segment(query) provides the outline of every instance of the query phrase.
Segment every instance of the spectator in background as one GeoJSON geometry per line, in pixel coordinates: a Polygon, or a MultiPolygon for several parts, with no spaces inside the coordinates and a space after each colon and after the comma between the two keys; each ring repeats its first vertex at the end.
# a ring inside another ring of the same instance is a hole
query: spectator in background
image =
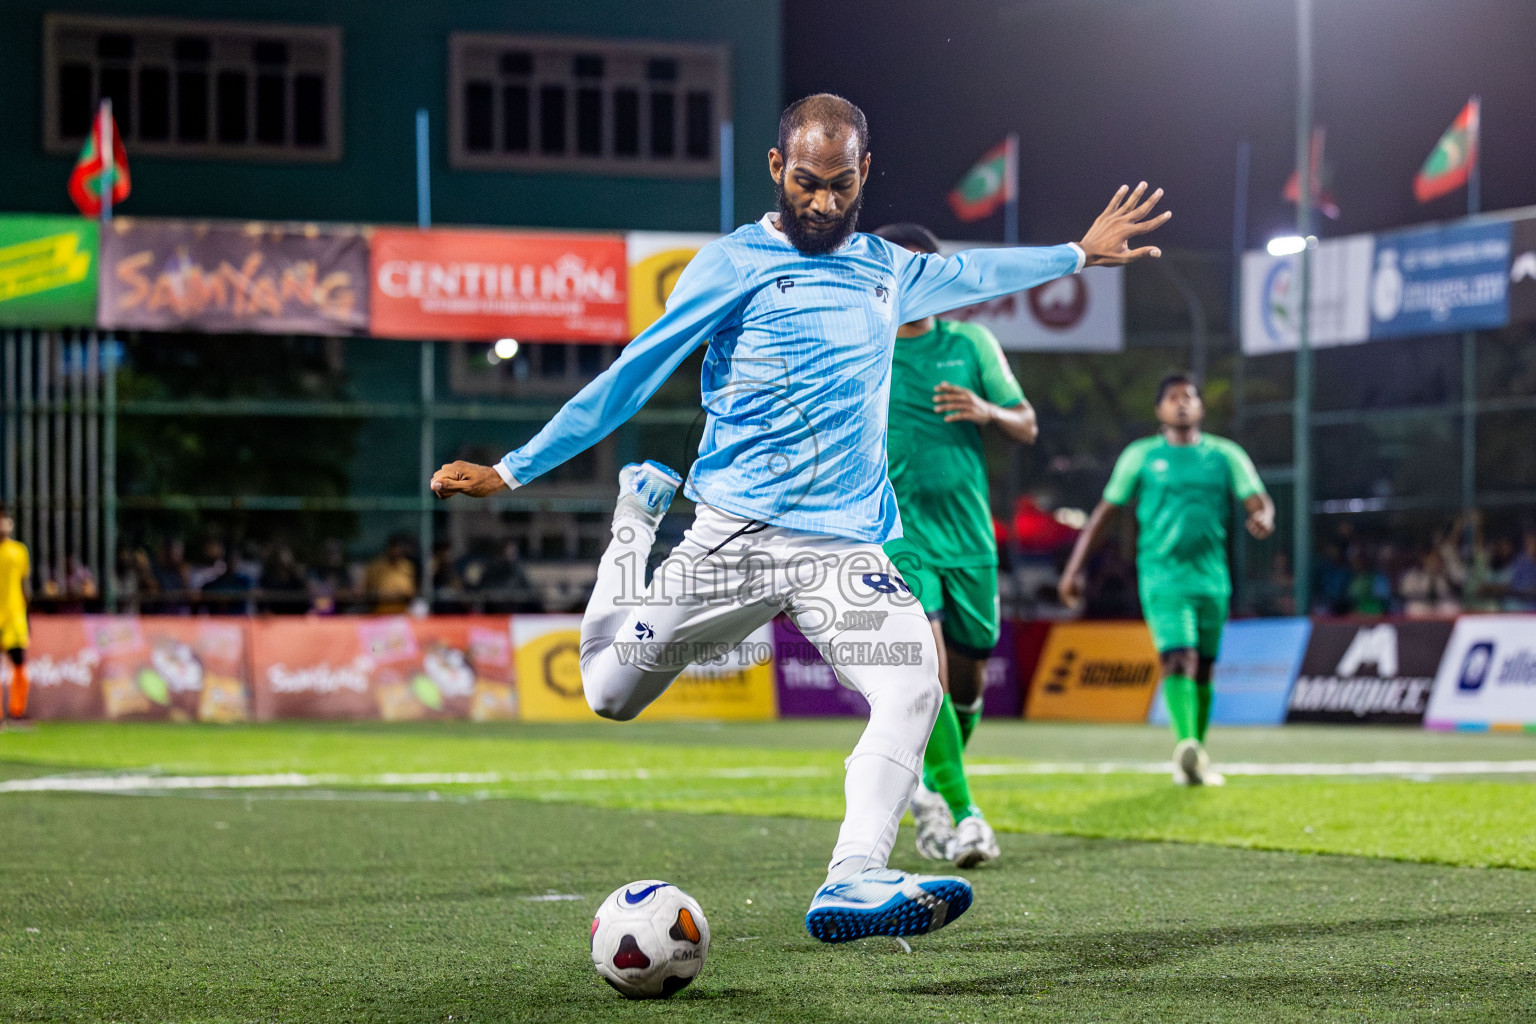
{"type": "Polygon", "coordinates": [[[159,590],[154,567],[147,553],[141,548],[120,547],[118,551],[116,568],[117,590],[120,607],[124,612],[137,613],[141,611],[141,601],[152,598],[159,590]]]}
{"type": "Polygon", "coordinates": [[[1319,600],[1322,610],[1328,614],[1335,615],[1347,614],[1349,610],[1349,590],[1353,574],[1343,554],[1343,547],[1337,543],[1329,543],[1325,548],[1316,575],[1319,600]]]}
{"type": "Polygon", "coordinates": [[[509,611],[519,609],[527,604],[531,590],[529,582],[520,560],[520,549],[516,539],[508,539],[503,546],[500,555],[486,563],[482,584],[484,590],[498,592],[499,598],[496,602],[497,608],[509,611]]]}
{"type": "Polygon", "coordinates": [[[309,608],[305,574],[287,543],[278,542],[273,548],[260,573],[259,586],[262,591],[270,592],[263,603],[266,610],[281,614],[301,614],[309,608]]]}
{"type": "Polygon", "coordinates": [[[1404,572],[1399,581],[1398,592],[1403,604],[1403,613],[1410,617],[1420,618],[1440,616],[1454,616],[1460,611],[1459,586],[1448,571],[1441,551],[1437,547],[1424,551],[1417,563],[1404,572]]]}
{"type": "Polygon", "coordinates": [[[1527,526],[1524,531],[1521,551],[1510,561],[1506,586],[1505,610],[1525,612],[1536,611],[1536,526],[1527,526]]]}
{"type": "Polygon", "coordinates": [[[158,590],[162,593],[183,593],[192,589],[189,581],[190,569],[185,558],[185,543],[179,538],[173,538],[164,542],[158,562],[154,568],[155,578],[158,590]]]}
{"type": "Polygon", "coordinates": [[[323,542],[321,562],[308,573],[309,590],[311,599],[311,611],[316,614],[334,614],[342,610],[352,598],[355,591],[351,568],[347,563],[344,548],[339,540],[332,538],[323,542]]]}
{"type": "Polygon", "coordinates": [[[410,556],[410,539],[401,533],[390,538],[384,552],[366,566],[364,578],[364,592],[374,604],[374,611],[379,614],[403,614],[408,610],[417,593],[417,568],[410,556]]]}
{"type": "Polygon", "coordinates": [[[1386,613],[1391,592],[1389,576],[1382,566],[1390,563],[1390,549],[1384,548],[1378,557],[1377,564],[1372,566],[1363,545],[1355,545],[1351,551],[1350,562],[1351,576],[1346,593],[1346,605],[1348,612],[1361,615],[1381,615],[1386,613]]]}
{"type": "Polygon", "coordinates": [[[187,576],[187,588],[193,591],[202,591],[209,582],[224,576],[228,570],[224,546],[218,539],[210,537],[204,542],[201,560],[189,569],[187,576]]]}
{"type": "Polygon", "coordinates": [[[1267,577],[1253,583],[1249,589],[1254,612],[1260,616],[1289,616],[1295,614],[1294,576],[1291,570],[1289,556],[1283,552],[1276,552],[1273,558],[1270,572],[1267,577]]]}

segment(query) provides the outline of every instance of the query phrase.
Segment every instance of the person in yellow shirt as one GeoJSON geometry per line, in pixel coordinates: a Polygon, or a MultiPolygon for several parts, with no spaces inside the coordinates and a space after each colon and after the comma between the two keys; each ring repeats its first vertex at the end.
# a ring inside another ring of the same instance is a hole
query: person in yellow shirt
{"type": "Polygon", "coordinates": [[[7,508],[0,504],[0,648],[6,652],[13,665],[8,703],[2,713],[14,719],[26,718],[29,684],[25,664],[29,636],[27,617],[27,605],[30,588],[30,560],[27,546],[13,538],[14,522],[7,508]]]}

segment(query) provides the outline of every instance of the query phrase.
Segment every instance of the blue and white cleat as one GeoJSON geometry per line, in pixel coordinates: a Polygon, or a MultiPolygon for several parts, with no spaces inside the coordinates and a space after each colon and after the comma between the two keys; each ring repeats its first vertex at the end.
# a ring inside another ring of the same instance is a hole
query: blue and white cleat
{"type": "Polygon", "coordinates": [[[665,465],[649,460],[642,463],[625,465],[619,473],[620,491],[615,511],[615,519],[623,517],[640,519],[653,527],[657,526],[666,513],[682,480],[675,472],[665,465]]]}
{"type": "Polygon", "coordinates": [[[973,902],[973,890],[967,881],[959,877],[911,874],[892,869],[871,869],[823,886],[816,894],[806,917],[806,928],[812,936],[826,943],[840,943],[878,935],[897,936],[925,934],[943,927],[963,914],[973,902]]]}

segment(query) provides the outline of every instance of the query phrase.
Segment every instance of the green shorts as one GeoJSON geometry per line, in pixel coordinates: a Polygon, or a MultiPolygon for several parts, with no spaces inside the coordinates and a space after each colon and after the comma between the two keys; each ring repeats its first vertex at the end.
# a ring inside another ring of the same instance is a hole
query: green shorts
{"type": "Polygon", "coordinates": [[[892,560],[930,619],[941,621],[944,638],[957,652],[979,660],[990,656],[1000,637],[1000,612],[998,590],[998,571],[996,566],[959,567],[941,567],[922,565],[917,557],[908,549],[891,554],[892,560]]]}
{"type": "Polygon", "coordinates": [[[1194,648],[1201,657],[1214,660],[1219,656],[1223,628],[1228,616],[1229,597],[1224,595],[1155,594],[1143,597],[1142,607],[1156,650],[1161,654],[1177,649],[1194,648]]]}

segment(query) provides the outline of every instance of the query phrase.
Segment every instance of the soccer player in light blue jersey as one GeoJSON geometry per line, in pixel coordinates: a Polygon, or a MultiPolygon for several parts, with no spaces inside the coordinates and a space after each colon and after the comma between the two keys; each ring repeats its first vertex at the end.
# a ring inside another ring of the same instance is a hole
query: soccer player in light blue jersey
{"type": "Polygon", "coordinates": [[[613,529],[582,624],[580,661],[585,695],[597,715],[627,721],[657,699],[689,661],[730,649],[782,611],[822,650],[844,684],[863,694],[871,708],[869,724],[846,762],[846,812],[826,876],[805,919],[809,933],[825,942],[930,932],[957,918],[972,903],[971,887],[960,877],[914,875],[886,868],[899,823],[922,770],[924,750],[942,698],[934,639],[925,614],[881,547],[902,532],[887,468],[886,431],[893,348],[899,324],[1020,291],[1091,265],[1122,264],[1160,252],[1128,243],[1170,217],[1151,213],[1162,193],[1122,187],[1080,242],[1048,247],[977,250],[950,257],[918,253],[855,230],[871,161],[863,112],[843,98],[819,93],[786,108],[767,164],[778,194],[777,211],[703,248],[680,275],[663,316],[627,346],[618,360],[567,403],[533,439],[491,467],[456,461],[436,472],[430,486],[439,497],[489,495],[525,484],[596,443],[633,415],[693,350],[707,344],[701,387],[706,426],[688,482],[655,461],[623,467],[613,529]],[[679,485],[697,505],[696,521],[647,585],[642,576],[657,528],[679,485]]]}

